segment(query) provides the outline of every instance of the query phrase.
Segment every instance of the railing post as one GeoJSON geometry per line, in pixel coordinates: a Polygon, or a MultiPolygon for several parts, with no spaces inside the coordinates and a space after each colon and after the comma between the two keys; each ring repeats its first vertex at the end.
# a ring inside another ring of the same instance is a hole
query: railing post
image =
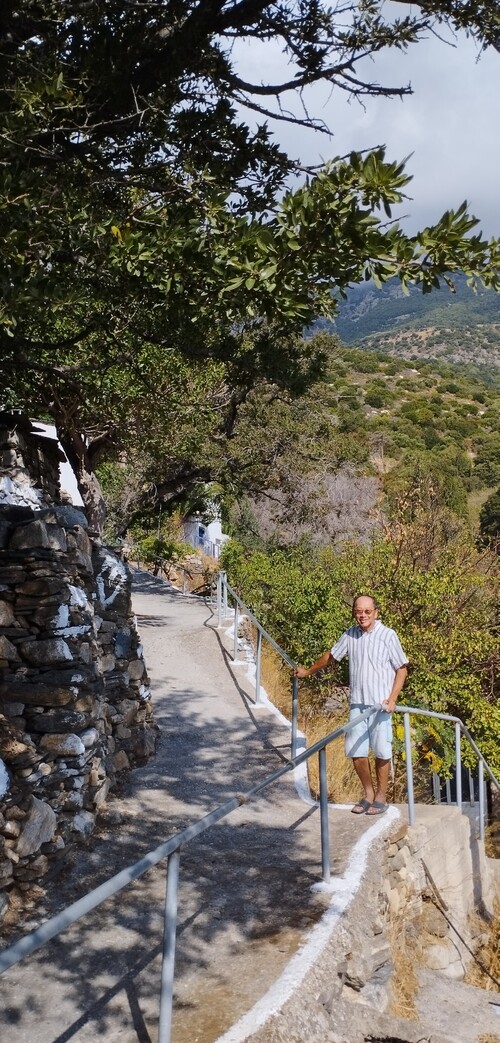
{"type": "Polygon", "coordinates": [[[479,799],[479,811],[480,833],[480,839],[484,842],[485,834],[485,813],[484,772],[483,761],[479,758],[478,771],[479,799]]]}
{"type": "Polygon", "coordinates": [[[437,773],[433,772],[432,775],[432,784],[434,801],[438,804],[442,803],[441,802],[440,785],[440,778],[437,773]]]}
{"type": "Polygon", "coordinates": [[[469,802],[471,807],[475,806],[474,780],[472,772],[469,767],[468,775],[469,781],[469,802]]]}
{"type": "Polygon", "coordinates": [[[235,602],[234,613],[234,632],[233,655],[233,662],[236,662],[237,658],[238,644],[238,637],[239,615],[239,609],[238,602],[235,602]]]}
{"type": "Polygon", "coordinates": [[[322,877],[325,883],[330,883],[330,862],[329,839],[328,800],[327,778],[326,749],[324,746],[318,753],[319,767],[320,793],[321,846],[322,868],[322,877]]]}
{"type": "Polygon", "coordinates": [[[167,881],[164,920],[163,951],[161,978],[160,1009],[158,1035],[158,1043],[170,1043],[171,1039],[173,992],[177,915],[177,902],[180,856],[180,849],[178,849],[169,856],[167,866],[167,881]]]}
{"type": "Polygon", "coordinates": [[[292,683],[292,718],[291,741],[291,757],[292,761],[296,757],[297,749],[298,714],[298,678],[293,676],[292,683]]]}
{"type": "Polygon", "coordinates": [[[456,763],[455,767],[456,785],[456,799],[457,807],[461,809],[462,805],[462,775],[461,752],[461,729],[460,725],[457,721],[455,724],[455,737],[456,763]]]}
{"type": "Polygon", "coordinates": [[[411,739],[410,714],[405,712],[404,715],[404,726],[405,748],[406,761],[407,781],[408,807],[409,823],[412,827],[415,823],[414,790],[411,739]]]}
{"type": "Polygon", "coordinates": [[[222,624],[222,574],[220,571],[217,575],[217,600],[218,622],[218,628],[221,628],[222,624]]]}
{"type": "Polygon", "coordinates": [[[255,695],[255,699],[256,703],[261,703],[261,698],[260,694],[261,664],[262,640],[262,631],[258,627],[257,634],[256,663],[256,667],[255,684],[256,688],[255,695]]]}
{"type": "Polygon", "coordinates": [[[227,576],[225,572],[222,572],[222,582],[223,618],[225,620],[228,614],[227,587],[227,576]]]}

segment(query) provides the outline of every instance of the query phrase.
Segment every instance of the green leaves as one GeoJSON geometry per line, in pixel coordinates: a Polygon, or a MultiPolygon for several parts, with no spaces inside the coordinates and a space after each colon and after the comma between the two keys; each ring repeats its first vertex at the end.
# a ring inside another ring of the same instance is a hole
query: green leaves
{"type": "MultiPolygon", "coordinates": [[[[223,553],[230,581],[291,658],[307,665],[315,660],[351,622],[350,607],[354,593],[360,590],[374,592],[381,606],[381,619],[397,630],[412,667],[404,696],[404,703],[460,716],[466,723],[497,775],[500,767],[497,737],[500,718],[500,663],[497,634],[497,609],[500,590],[500,567],[494,555],[478,551],[464,528],[456,523],[451,529],[449,516],[429,512],[417,489],[412,490],[413,517],[401,505],[384,532],[368,546],[352,543],[337,551],[315,549],[309,544],[281,551],[252,553],[245,547],[230,543],[223,553]]],[[[419,749],[435,770],[445,774],[453,756],[454,733],[424,723],[418,726],[419,749]]]]}
{"type": "MultiPolygon", "coordinates": [[[[385,220],[404,197],[409,180],[404,162],[387,160],[383,148],[330,162],[293,191],[282,192],[295,165],[275,144],[265,124],[251,130],[240,116],[242,99],[260,106],[266,93],[276,98],[275,85],[242,83],[227,44],[234,36],[282,40],[294,64],[291,83],[299,89],[322,78],[350,89],[357,60],[388,46],[405,47],[424,33],[430,14],[385,22],[378,0],[354,5],[352,23],[340,27],[335,11],[315,2],[304,4],[299,19],[293,6],[227,5],[218,10],[187,0],[150,6],[103,0],[77,5],[71,16],[51,0],[22,0],[20,18],[10,4],[2,15],[2,66],[0,72],[0,367],[10,396],[30,414],[48,415],[81,446],[95,442],[112,457],[145,435],[145,401],[163,390],[170,409],[171,438],[159,424],[146,451],[157,461],[162,440],[166,471],[186,463],[177,459],[177,427],[185,434],[183,396],[199,405],[205,380],[215,435],[225,438],[251,388],[271,380],[295,393],[318,375],[319,362],[309,365],[296,349],[296,335],[317,317],[334,314],[337,300],[351,283],[371,277],[380,284],[395,274],[405,287],[415,282],[426,292],[462,269],[470,278],[498,288],[499,243],[483,243],[464,205],[413,238],[385,220]]],[[[458,5],[433,5],[433,17],[482,31],[479,14],[489,28],[483,39],[491,42],[491,8],[484,3],[459,16],[458,5]]],[[[354,92],[377,94],[377,85],[358,82],[354,92]]]]}

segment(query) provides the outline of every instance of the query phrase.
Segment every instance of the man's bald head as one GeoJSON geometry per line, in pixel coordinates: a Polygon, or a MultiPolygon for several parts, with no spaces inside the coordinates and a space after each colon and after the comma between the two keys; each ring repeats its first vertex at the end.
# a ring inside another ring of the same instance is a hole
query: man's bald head
{"type": "Polygon", "coordinates": [[[373,595],[358,594],[354,599],[352,613],[361,629],[366,632],[372,630],[375,625],[378,615],[378,603],[373,595]]]}

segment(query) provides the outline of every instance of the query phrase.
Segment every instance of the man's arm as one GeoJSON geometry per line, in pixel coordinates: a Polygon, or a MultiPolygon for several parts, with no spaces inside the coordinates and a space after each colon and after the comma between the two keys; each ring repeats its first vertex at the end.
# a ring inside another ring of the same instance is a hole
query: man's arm
{"type": "Polygon", "coordinates": [[[300,666],[294,669],[293,676],[302,679],[316,673],[330,665],[336,663],[331,654],[331,650],[328,650],[308,668],[305,668],[300,666]]]}
{"type": "Polygon", "coordinates": [[[400,667],[396,670],[393,684],[391,692],[389,696],[382,705],[384,710],[388,712],[394,712],[398,697],[403,687],[407,677],[408,669],[406,665],[400,667]]]}

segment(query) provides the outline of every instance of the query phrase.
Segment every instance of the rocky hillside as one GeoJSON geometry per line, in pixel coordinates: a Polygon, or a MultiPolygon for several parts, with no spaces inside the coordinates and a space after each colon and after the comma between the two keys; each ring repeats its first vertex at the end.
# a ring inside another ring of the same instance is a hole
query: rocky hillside
{"type": "Polygon", "coordinates": [[[473,293],[464,275],[455,279],[455,293],[451,293],[446,286],[426,296],[415,287],[405,296],[398,282],[392,280],[379,290],[371,283],[353,287],[346,302],[341,303],[335,324],[322,323],[317,327],[336,332],[345,344],[362,344],[366,348],[382,351],[402,357],[443,358],[453,362],[465,362],[472,359],[477,363],[500,365],[500,294],[480,287],[473,293]]]}

